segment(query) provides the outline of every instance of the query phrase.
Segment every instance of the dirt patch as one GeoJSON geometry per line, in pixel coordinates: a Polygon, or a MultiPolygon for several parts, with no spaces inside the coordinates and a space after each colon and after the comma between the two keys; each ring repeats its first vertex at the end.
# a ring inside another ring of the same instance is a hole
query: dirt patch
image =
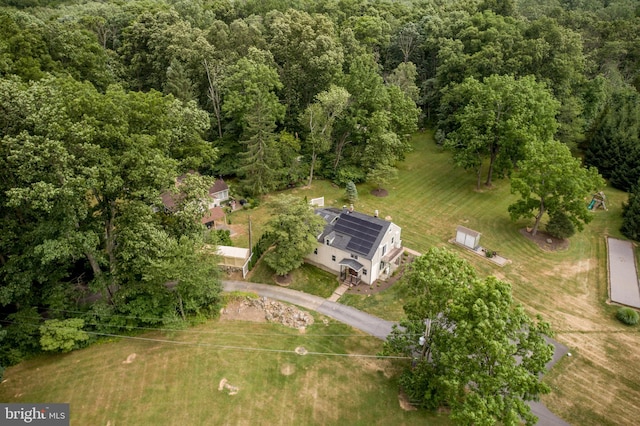
{"type": "Polygon", "coordinates": [[[277,274],[274,276],[274,280],[278,285],[286,287],[290,285],[292,282],[292,278],[291,274],[287,274],[283,276],[281,275],[277,275],[277,274]]]}
{"type": "Polygon", "coordinates": [[[222,310],[220,318],[223,321],[234,321],[238,320],[242,321],[259,322],[267,322],[264,310],[258,307],[244,303],[244,300],[239,300],[230,303],[222,310]]]}
{"type": "Polygon", "coordinates": [[[246,227],[245,225],[241,224],[232,224],[227,226],[230,232],[230,236],[234,236],[243,235],[247,234],[246,227]]]}
{"type": "Polygon", "coordinates": [[[371,194],[377,197],[386,197],[388,196],[388,192],[387,190],[382,188],[378,188],[371,191],[371,194]]]}
{"type": "Polygon", "coordinates": [[[390,379],[399,373],[398,368],[392,364],[389,360],[384,360],[369,358],[360,358],[356,361],[363,370],[373,371],[382,375],[387,379],[390,379]]]}
{"type": "Polygon", "coordinates": [[[543,231],[538,230],[535,236],[530,233],[526,228],[520,229],[520,234],[526,238],[533,242],[537,245],[542,249],[546,251],[563,251],[569,248],[569,239],[559,239],[550,235],[543,231]]]}
{"type": "Polygon", "coordinates": [[[289,376],[295,373],[296,367],[292,364],[287,363],[283,365],[282,366],[280,370],[282,375],[289,376]]]}
{"type": "Polygon", "coordinates": [[[416,411],[417,409],[416,407],[411,404],[408,397],[404,392],[400,391],[398,395],[398,399],[400,407],[405,411],[416,411]]]}
{"type": "Polygon", "coordinates": [[[314,319],[312,315],[293,306],[269,299],[265,297],[261,297],[256,299],[247,297],[236,301],[230,302],[226,307],[222,309],[220,318],[222,321],[229,320],[236,320],[256,322],[272,322],[277,323],[300,330],[305,329],[314,323],[314,319]]]}
{"type": "Polygon", "coordinates": [[[242,271],[238,270],[233,270],[229,269],[224,271],[226,281],[227,280],[238,281],[242,281],[244,278],[242,274],[242,271]]]}
{"type": "Polygon", "coordinates": [[[294,351],[295,351],[296,354],[301,355],[305,355],[309,352],[304,347],[300,346],[298,347],[296,347],[294,351]]]}

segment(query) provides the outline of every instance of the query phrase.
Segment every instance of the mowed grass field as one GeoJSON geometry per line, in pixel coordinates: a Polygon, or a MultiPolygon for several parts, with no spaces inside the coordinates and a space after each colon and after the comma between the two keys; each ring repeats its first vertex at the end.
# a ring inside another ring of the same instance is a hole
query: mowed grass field
{"type": "Polygon", "coordinates": [[[418,411],[405,411],[399,407],[396,378],[400,368],[399,361],[309,354],[302,356],[291,352],[300,345],[312,352],[362,354],[374,354],[381,349],[381,341],[331,321],[327,327],[317,315],[316,323],[304,333],[278,325],[236,321],[214,321],[188,330],[168,333],[153,332],[143,335],[148,339],[172,340],[182,344],[124,339],[120,341],[100,344],[64,355],[38,357],[9,369],[0,388],[0,402],[69,402],[72,425],[303,425],[450,424],[449,418],[418,411]],[[218,388],[222,379],[239,389],[235,395],[218,388]],[[280,352],[242,350],[237,347],[269,349],[280,352]]]}
{"type": "MultiPolygon", "coordinates": [[[[569,249],[559,252],[546,252],[523,237],[518,230],[532,224],[531,220],[510,221],[507,207],[518,198],[510,192],[509,180],[495,180],[493,188],[476,191],[474,173],[452,167],[450,154],[435,145],[429,133],[419,133],[413,139],[414,150],[399,167],[399,178],[387,187],[389,195],[383,199],[371,195],[372,185],[358,185],[359,199],[355,206],[357,210],[371,214],[377,209],[382,217],[389,216],[402,227],[402,239],[405,246],[422,252],[433,246],[447,247],[472,263],[481,275],[494,275],[511,283],[515,299],[523,305],[531,315],[539,314],[553,325],[557,340],[569,346],[573,356],[560,362],[544,379],[552,386],[553,392],[542,399],[552,410],[573,424],[588,425],[637,425],[640,412],[640,328],[624,326],[614,319],[616,307],[607,304],[608,288],[605,236],[620,237],[621,206],[627,197],[625,193],[611,188],[605,188],[609,210],[593,212],[593,221],[580,233],[571,238],[569,249]],[[481,244],[512,261],[503,268],[449,243],[458,224],[482,232],[481,244]]],[[[356,295],[343,296],[341,301],[385,318],[396,320],[401,316],[402,301],[393,289],[368,298],[356,295]]],[[[339,207],[347,203],[342,189],[323,181],[315,181],[311,188],[291,190],[296,194],[310,198],[324,196],[326,204],[339,207]]]]}

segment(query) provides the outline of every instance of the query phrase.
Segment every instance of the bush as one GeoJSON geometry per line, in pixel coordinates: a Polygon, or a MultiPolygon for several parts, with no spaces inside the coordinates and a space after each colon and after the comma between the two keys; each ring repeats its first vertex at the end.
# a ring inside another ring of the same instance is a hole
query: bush
{"type": "Polygon", "coordinates": [[[209,242],[218,245],[229,246],[233,245],[232,241],[230,237],[230,231],[228,230],[218,229],[220,230],[211,230],[209,236],[209,242]]]}
{"type": "Polygon", "coordinates": [[[255,265],[258,261],[264,252],[272,245],[274,238],[269,232],[265,232],[254,246],[252,250],[253,255],[248,265],[249,270],[252,270],[255,265]]]}
{"type": "Polygon", "coordinates": [[[640,318],[640,316],[637,311],[627,307],[623,307],[618,310],[616,314],[616,318],[623,323],[627,325],[636,325],[640,318]]]}
{"type": "Polygon", "coordinates": [[[576,231],[575,226],[568,217],[567,215],[562,212],[557,212],[552,215],[546,227],[546,231],[552,236],[559,239],[565,239],[570,237],[574,235],[576,231]]]}
{"type": "Polygon", "coordinates": [[[54,319],[45,321],[44,325],[40,326],[40,332],[41,334],[40,341],[42,349],[46,351],[55,351],[68,352],[83,345],[83,343],[89,340],[89,335],[82,329],[85,323],[83,319],[77,318],[70,318],[65,320],[60,320],[54,319]]]}

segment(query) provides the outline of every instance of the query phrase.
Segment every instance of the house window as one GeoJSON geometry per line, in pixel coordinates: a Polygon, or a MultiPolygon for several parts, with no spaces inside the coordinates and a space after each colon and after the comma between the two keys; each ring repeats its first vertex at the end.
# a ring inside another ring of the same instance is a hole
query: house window
{"type": "Polygon", "coordinates": [[[349,255],[352,257],[350,258],[357,259],[358,259],[358,256],[354,254],[349,255]]]}
{"type": "Polygon", "coordinates": [[[367,275],[367,269],[363,269],[363,273],[362,271],[363,275],[367,275]]]}
{"type": "Polygon", "coordinates": [[[332,255],[332,261],[336,261],[336,256],[334,255],[332,255]]]}
{"type": "Polygon", "coordinates": [[[394,242],[394,237],[392,237],[391,242],[392,245],[394,242]]]}
{"type": "Polygon", "coordinates": [[[382,251],[381,255],[384,256],[386,254],[387,246],[386,244],[382,246],[382,251]]]}
{"type": "Polygon", "coordinates": [[[318,253],[318,248],[315,248],[314,250],[314,254],[317,255],[318,253]]]}

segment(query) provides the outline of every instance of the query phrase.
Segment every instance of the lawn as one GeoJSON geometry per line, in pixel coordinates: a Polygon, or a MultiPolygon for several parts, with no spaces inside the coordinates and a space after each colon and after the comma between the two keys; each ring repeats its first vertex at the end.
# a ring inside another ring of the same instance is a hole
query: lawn
{"type": "Polygon", "coordinates": [[[423,412],[402,410],[398,402],[396,378],[399,370],[398,361],[326,355],[298,355],[292,352],[297,346],[303,346],[309,351],[327,353],[373,354],[381,350],[381,342],[343,325],[332,322],[326,327],[318,317],[316,325],[309,327],[304,335],[280,325],[213,321],[182,332],[144,334],[144,338],[172,340],[183,344],[174,344],[155,341],[125,340],[100,344],[64,355],[39,357],[8,369],[0,389],[0,402],[70,402],[71,425],[163,425],[270,424],[287,425],[310,424],[340,425],[403,424],[450,424],[448,418],[423,412]],[[234,395],[217,390],[223,377],[240,390],[234,395]],[[287,352],[269,352],[221,348],[225,346],[282,350],[287,352]],[[131,363],[123,362],[137,354],[131,363]]]}
{"type": "Polygon", "coordinates": [[[402,318],[404,313],[403,308],[404,301],[403,296],[399,290],[399,286],[395,285],[381,292],[365,296],[363,295],[345,293],[339,300],[340,303],[365,311],[378,317],[393,321],[398,321],[402,318]]]}
{"type": "MultiPolygon", "coordinates": [[[[327,298],[332,295],[335,290],[339,285],[337,276],[310,265],[305,264],[290,273],[292,281],[287,287],[291,289],[296,290],[315,295],[320,297],[327,298]]],[[[247,279],[252,282],[276,285],[275,277],[275,273],[262,259],[254,267],[247,279]]]]}
{"type": "MultiPolygon", "coordinates": [[[[369,213],[379,210],[381,217],[389,216],[402,227],[403,245],[422,252],[433,246],[447,247],[472,263],[481,275],[494,275],[511,283],[515,297],[531,315],[539,314],[553,325],[558,340],[569,346],[574,356],[562,362],[545,378],[554,391],[543,399],[551,410],[573,423],[590,425],[611,424],[635,424],[640,416],[640,351],[640,327],[625,327],[614,319],[616,308],[607,304],[606,235],[620,238],[621,206],[627,194],[612,188],[606,188],[608,211],[593,212],[593,220],[584,231],[571,238],[569,249],[561,252],[545,252],[521,236],[519,230],[532,224],[529,220],[511,221],[506,208],[517,198],[510,191],[508,180],[496,180],[492,188],[476,191],[474,174],[452,166],[449,153],[443,151],[434,144],[429,133],[419,133],[413,139],[414,150],[400,166],[399,178],[388,187],[389,196],[381,198],[371,195],[372,185],[358,185],[359,199],[355,206],[358,211],[369,213]],[[482,232],[481,244],[510,259],[512,263],[502,268],[449,243],[458,224],[482,232]]],[[[385,318],[396,320],[401,313],[401,302],[392,288],[382,293],[369,297],[351,295],[343,299],[346,303],[385,318]]],[[[324,196],[327,205],[339,207],[346,203],[343,190],[323,181],[315,181],[311,188],[298,188],[291,192],[310,198],[324,196]]]]}

